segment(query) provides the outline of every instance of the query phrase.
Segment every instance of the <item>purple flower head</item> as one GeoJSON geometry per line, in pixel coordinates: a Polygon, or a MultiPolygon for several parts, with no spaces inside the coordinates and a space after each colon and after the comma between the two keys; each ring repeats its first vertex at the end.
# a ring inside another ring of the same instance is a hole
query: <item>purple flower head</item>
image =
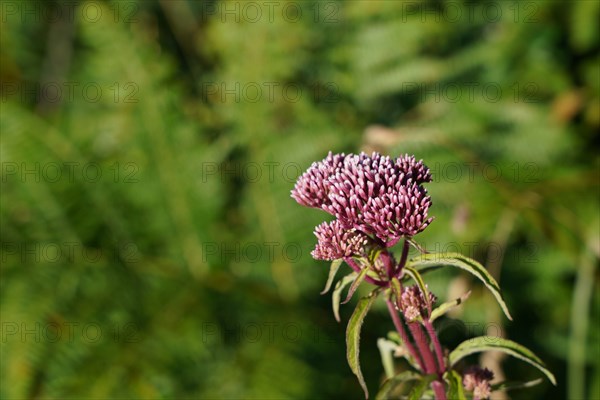
{"type": "Polygon", "coordinates": [[[486,368],[482,368],[475,366],[468,369],[463,378],[463,384],[466,390],[473,391],[473,398],[477,400],[488,398],[491,392],[490,382],[494,377],[494,373],[486,368]]]}
{"type": "Polygon", "coordinates": [[[314,233],[318,240],[318,242],[311,254],[315,259],[328,260],[333,260],[346,257],[350,257],[356,255],[364,255],[364,248],[368,241],[368,237],[360,232],[353,229],[344,229],[338,221],[335,220],[330,223],[324,222],[316,227],[314,233]]]}
{"type": "Polygon", "coordinates": [[[400,156],[396,161],[396,165],[417,184],[431,182],[432,178],[430,170],[424,165],[422,160],[416,161],[416,157],[405,154],[404,156],[400,156]]]}
{"type": "Polygon", "coordinates": [[[382,195],[374,198],[370,198],[363,209],[363,219],[366,224],[371,227],[374,232],[381,240],[386,241],[396,239],[402,236],[413,236],[422,231],[430,224],[433,218],[427,218],[428,209],[431,205],[431,200],[424,188],[412,182],[409,185],[400,187],[397,193],[385,193],[382,195]]]}
{"type": "MultiPolygon", "coordinates": [[[[428,309],[427,303],[424,295],[418,286],[414,285],[404,289],[401,296],[400,303],[400,307],[405,318],[410,322],[417,320],[420,317],[424,317],[428,309]]],[[[429,296],[429,303],[432,304],[438,299],[430,292],[428,292],[429,296]]]]}
{"type": "Polygon", "coordinates": [[[374,235],[386,245],[390,245],[402,237],[411,237],[424,230],[432,220],[427,214],[432,201],[421,184],[431,181],[431,173],[422,161],[416,161],[414,156],[405,155],[395,159],[375,153],[370,156],[366,154],[334,155],[330,153],[325,159],[312,165],[298,180],[292,192],[292,197],[300,204],[311,207],[320,208],[336,217],[343,228],[359,230],[369,235],[374,235]]]}
{"type": "Polygon", "coordinates": [[[328,196],[329,190],[329,186],[327,180],[334,174],[337,169],[341,167],[345,158],[345,153],[333,155],[331,151],[324,160],[318,162],[314,162],[308,170],[298,178],[294,188],[290,195],[300,204],[309,207],[316,208],[320,208],[325,204],[329,202],[328,196]]]}

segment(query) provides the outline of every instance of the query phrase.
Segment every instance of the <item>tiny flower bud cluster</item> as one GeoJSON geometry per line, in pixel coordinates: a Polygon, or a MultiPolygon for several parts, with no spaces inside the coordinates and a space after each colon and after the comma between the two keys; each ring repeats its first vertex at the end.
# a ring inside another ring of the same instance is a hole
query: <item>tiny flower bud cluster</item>
{"type": "Polygon", "coordinates": [[[320,208],[329,203],[328,195],[329,191],[328,184],[328,179],[338,170],[343,166],[343,162],[346,157],[344,153],[333,155],[330,151],[328,156],[320,162],[314,162],[311,166],[303,175],[298,178],[295,187],[292,191],[291,196],[300,204],[309,207],[316,208],[320,208]]]}
{"type": "MultiPolygon", "coordinates": [[[[404,316],[407,321],[411,322],[421,318],[425,317],[428,310],[427,302],[423,293],[418,286],[414,285],[405,288],[402,293],[400,301],[400,307],[404,316]]],[[[431,292],[428,292],[429,302],[430,305],[434,304],[437,299],[431,292]]]]}
{"type": "MultiPolygon", "coordinates": [[[[432,220],[428,215],[431,200],[422,184],[431,181],[431,173],[422,161],[417,161],[414,156],[405,155],[395,159],[375,153],[370,156],[364,153],[357,155],[334,154],[330,152],[324,160],[314,163],[298,180],[290,195],[301,205],[321,209],[336,217],[337,224],[319,230],[319,244],[313,255],[329,257],[334,254],[340,254],[339,240],[352,233],[349,237],[356,237],[358,231],[364,235],[371,235],[386,247],[391,245],[403,237],[411,237],[424,230],[432,220]],[[337,248],[325,249],[335,243],[337,248]],[[337,229],[334,235],[333,229],[337,229]]],[[[347,248],[355,248],[355,243],[345,247],[341,253],[347,254],[347,248]]],[[[356,241],[363,243],[362,237],[356,241]]]]}
{"type": "Polygon", "coordinates": [[[463,384],[466,390],[473,391],[473,396],[474,400],[480,400],[489,398],[491,391],[490,381],[494,378],[494,373],[486,368],[483,368],[477,367],[471,367],[464,375],[463,380],[463,384]]]}
{"type": "Polygon", "coordinates": [[[342,228],[339,221],[335,220],[330,223],[324,222],[316,227],[314,233],[318,240],[315,250],[312,251],[313,258],[323,260],[333,260],[348,257],[355,255],[362,255],[364,248],[368,241],[367,236],[353,229],[347,230],[342,228]]]}

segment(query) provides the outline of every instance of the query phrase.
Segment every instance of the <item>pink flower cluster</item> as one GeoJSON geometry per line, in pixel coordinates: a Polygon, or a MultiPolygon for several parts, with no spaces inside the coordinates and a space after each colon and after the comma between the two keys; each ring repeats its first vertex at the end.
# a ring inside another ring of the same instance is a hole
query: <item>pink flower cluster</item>
{"type": "Polygon", "coordinates": [[[411,322],[416,320],[420,317],[424,318],[427,314],[428,310],[428,304],[433,305],[437,300],[436,296],[429,292],[428,291],[429,302],[427,302],[423,293],[417,285],[413,285],[405,288],[402,293],[400,303],[401,310],[407,321],[411,322]]]}
{"type": "Polygon", "coordinates": [[[349,257],[356,255],[363,255],[364,249],[368,241],[368,237],[354,229],[343,229],[340,225],[339,221],[335,220],[329,223],[324,222],[316,227],[314,233],[318,240],[318,243],[312,253],[313,258],[324,260],[331,260],[349,257]]]}
{"type": "Polygon", "coordinates": [[[464,374],[463,381],[463,385],[467,391],[473,391],[473,400],[480,400],[489,398],[491,391],[490,381],[494,378],[493,372],[486,368],[481,368],[477,366],[471,368],[464,374]]]}
{"type": "Polygon", "coordinates": [[[375,153],[370,156],[364,153],[358,154],[334,154],[330,152],[324,160],[314,163],[297,181],[291,195],[299,204],[324,210],[338,219],[327,229],[317,227],[319,242],[314,252],[319,258],[348,253],[348,249],[355,248],[357,243],[371,235],[375,241],[386,247],[393,245],[402,237],[411,237],[424,230],[434,218],[428,218],[428,210],[431,205],[431,200],[422,184],[431,181],[431,173],[422,161],[417,161],[414,156],[405,155],[395,159],[375,153]],[[344,247],[340,241],[347,236],[362,238],[355,243],[344,247]]]}

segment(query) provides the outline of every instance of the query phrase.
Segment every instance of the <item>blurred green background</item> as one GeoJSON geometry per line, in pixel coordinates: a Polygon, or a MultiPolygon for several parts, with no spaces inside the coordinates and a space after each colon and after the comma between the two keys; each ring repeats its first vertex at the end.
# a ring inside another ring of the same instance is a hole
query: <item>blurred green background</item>
{"type": "MultiPolygon", "coordinates": [[[[313,228],[328,215],[298,206],[288,195],[298,174],[329,152],[377,151],[394,156],[408,152],[424,159],[435,175],[429,186],[435,220],[416,240],[428,249],[458,251],[482,261],[499,280],[515,321],[505,321],[492,299],[466,276],[448,273],[433,275],[430,285],[442,300],[472,287],[474,294],[461,310],[438,324],[445,345],[452,346],[469,337],[486,333],[503,335],[527,346],[545,360],[560,382],[495,397],[521,399],[591,399],[600,397],[599,298],[599,160],[600,94],[598,1],[408,1],[123,1],[1,1],[1,195],[1,398],[113,398],[146,399],[171,398],[362,398],[362,393],[345,360],[344,328],[354,303],[342,307],[342,325],[333,321],[329,296],[319,296],[329,265],[312,260],[313,228]]],[[[363,369],[372,394],[384,377],[375,340],[393,328],[381,303],[367,318],[361,343],[363,369]]],[[[533,379],[540,375],[522,362],[485,355],[483,363],[508,379],[533,379]]]]}

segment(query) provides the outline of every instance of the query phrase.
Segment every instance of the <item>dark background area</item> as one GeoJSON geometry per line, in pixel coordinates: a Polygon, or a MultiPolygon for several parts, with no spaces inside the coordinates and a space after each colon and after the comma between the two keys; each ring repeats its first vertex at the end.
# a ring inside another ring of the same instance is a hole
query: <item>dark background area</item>
{"type": "MultiPolygon", "coordinates": [[[[341,307],[342,324],[334,322],[329,296],[319,296],[329,265],[312,259],[313,228],[329,216],[297,205],[288,194],[299,174],[329,152],[377,151],[394,156],[409,153],[423,159],[435,175],[428,187],[436,220],[415,240],[430,251],[457,251],[481,261],[499,281],[515,321],[507,321],[489,294],[467,276],[443,271],[432,276],[430,286],[442,301],[470,289],[474,293],[462,308],[436,324],[446,347],[480,334],[503,335],[532,349],[558,377],[557,388],[546,382],[533,388],[503,395],[516,399],[592,399],[600,397],[598,264],[600,246],[598,130],[600,126],[599,1],[346,1],[123,1],[4,1],[0,2],[1,153],[1,398],[16,398],[217,398],[362,398],[362,393],[345,360],[344,330],[354,302],[341,307]]],[[[363,326],[361,363],[372,394],[384,378],[376,340],[394,328],[378,302],[363,326]]],[[[521,361],[487,355],[479,361],[510,380],[535,379],[540,374],[521,361]]]]}

